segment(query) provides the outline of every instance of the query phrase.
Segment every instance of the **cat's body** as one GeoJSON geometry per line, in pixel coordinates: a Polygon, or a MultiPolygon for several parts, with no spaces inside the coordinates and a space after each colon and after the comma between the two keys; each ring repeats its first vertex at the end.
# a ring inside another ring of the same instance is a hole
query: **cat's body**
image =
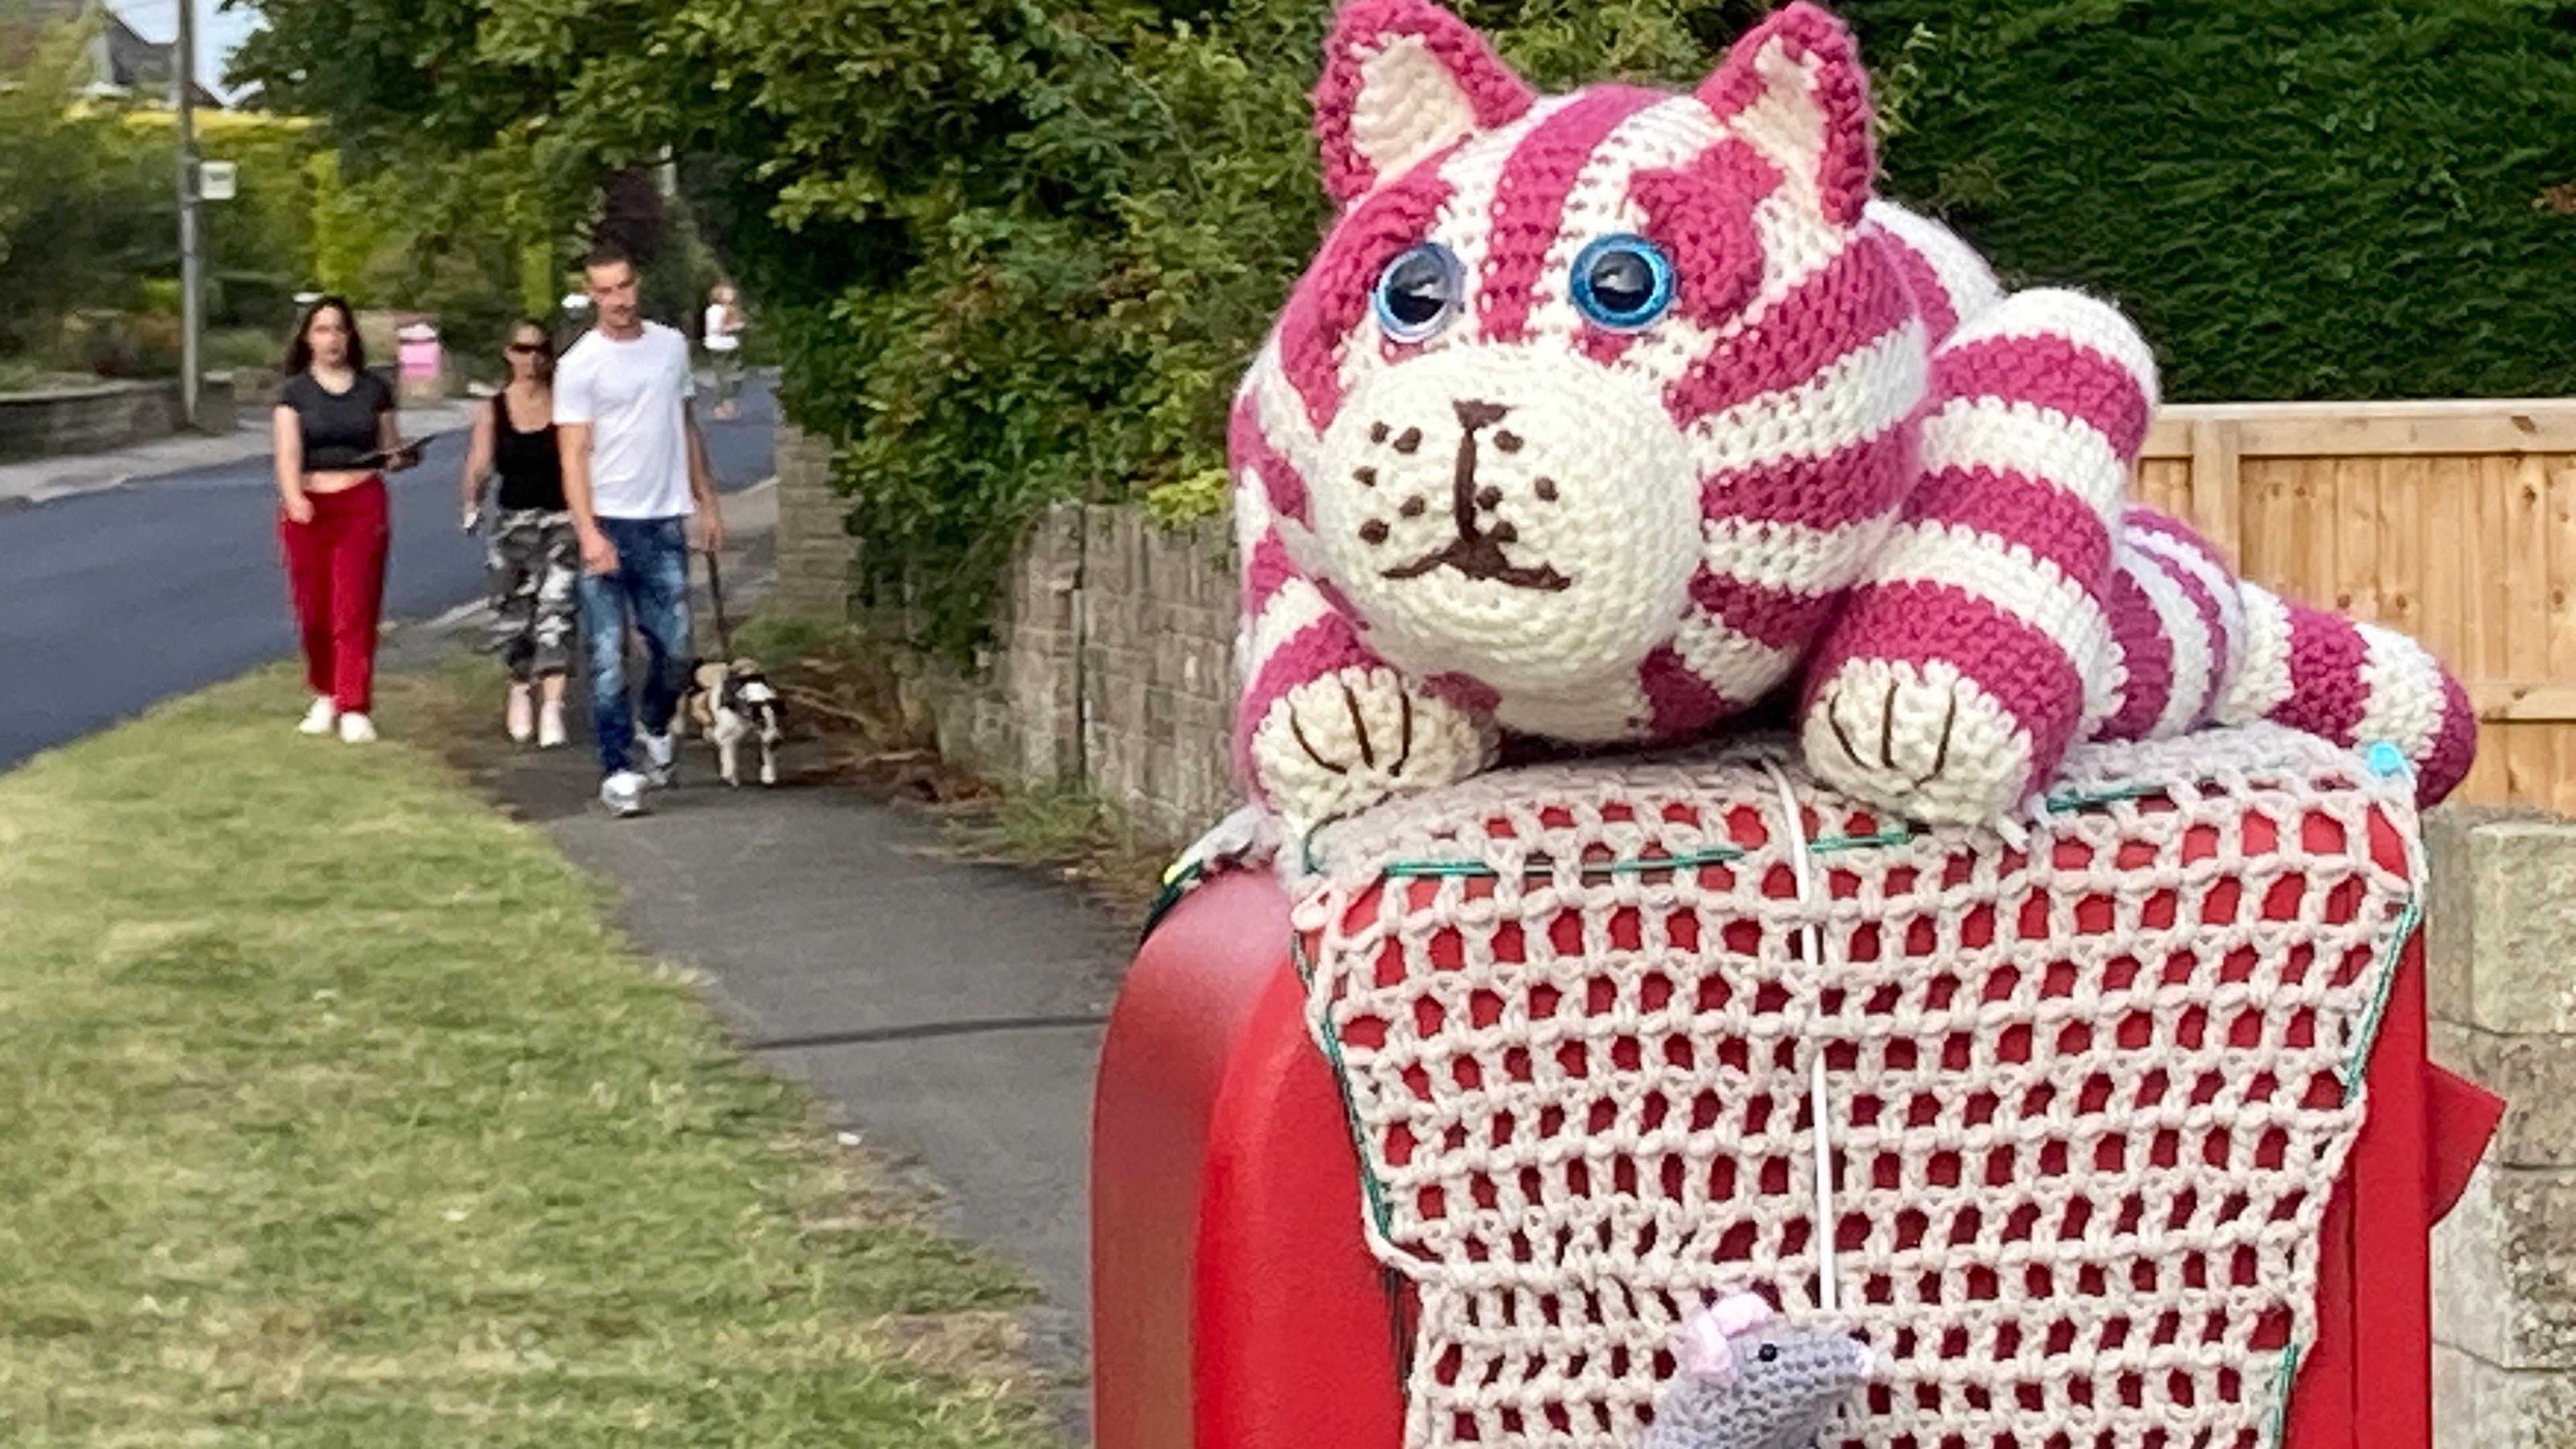
{"type": "Polygon", "coordinates": [[[2270,718],[2350,743],[2387,739],[2416,765],[2428,801],[2464,774],[2475,735],[2465,693],[2411,640],[2283,602],[2240,580],[2191,530],[2124,497],[2156,401],[2152,353],[2116,310],[2070,291],[2002,292],[1980,257],[1939,225],[1874,198],[1865,82],[1840,24],[1808,5],[1775,14],[1692,95],[1603,86],[1539,98],[1460,22],[1424,0],[1363,0],[1342,12],[1316,95],[1327,182],[1342,214],[1240,390],[1231,429],[1247,619],[1238,760],[1256,795],[1296,828],[1485,769],[1505,732],[1588,746],[1685,739],[1788,692],[1811,766],[1829,783],[1919,820],[1971,821],[2009,810],[2047,784],[2069,744],[2270,718]]]}

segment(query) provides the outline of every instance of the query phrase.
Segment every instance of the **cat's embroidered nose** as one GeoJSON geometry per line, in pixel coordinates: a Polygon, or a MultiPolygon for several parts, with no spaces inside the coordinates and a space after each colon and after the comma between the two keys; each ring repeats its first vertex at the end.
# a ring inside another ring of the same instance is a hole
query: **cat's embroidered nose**
{"type": "Polygon", "coordinates": [[[1502,420],[1510,412],[1507,406],[1474,399],[1459,399],[1452,404],[1461,427],[1471,432],[1502,420]]]}

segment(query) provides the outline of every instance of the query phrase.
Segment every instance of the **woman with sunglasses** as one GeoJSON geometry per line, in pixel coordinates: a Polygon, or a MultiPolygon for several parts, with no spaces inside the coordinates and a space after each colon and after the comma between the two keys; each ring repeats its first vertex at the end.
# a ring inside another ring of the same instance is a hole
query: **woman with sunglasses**
{"type": "Polygon", "coordinates": [[[553,414],[553,348],[545,327],[530,319],[515,323],[506,350],[510,381],[477,419],[462,476],[465,529],[473,533],[481,522],[484,482],[496,470],[500,481],[488,551],[490,591],[494,609],[492,644],[510,673],[504,724],[511,739],[552,749],[566,742],[562,700],[576,622],[579,545],[563,493],[553,414]]]}

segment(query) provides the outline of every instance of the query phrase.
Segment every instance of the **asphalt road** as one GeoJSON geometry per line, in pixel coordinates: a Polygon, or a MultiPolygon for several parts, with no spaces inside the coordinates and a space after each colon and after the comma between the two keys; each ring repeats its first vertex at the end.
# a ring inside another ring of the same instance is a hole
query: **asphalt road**
{"type": "MultiPolygon", "coordinates": [[[[206,686],[296,651],[275,530],[275,508],[268,462],[261,459],[132,481],[121,487],[0,513],[0,769],[132,715],[160,700],[206,686]]],[[[482,585],[483,549],[459,531],[457,485],[466,436],[459,431],[433,439],[422,466],[391,479],[394,519],[385,616],[404,621],[434,617],[478,596],[482,585]]],[[[730,492],[772,473],[775,411],[767,391],[746,382],[741,418],[704,422],[720,487],[730,492]]]]}

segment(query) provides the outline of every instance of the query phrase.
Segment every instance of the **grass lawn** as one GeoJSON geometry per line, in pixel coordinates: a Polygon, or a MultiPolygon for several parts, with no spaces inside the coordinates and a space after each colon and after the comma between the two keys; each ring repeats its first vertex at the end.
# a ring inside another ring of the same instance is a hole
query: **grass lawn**
{"type": "MultiPolygon", "coordinates": [[[[214,690],[0,777],[0,1441],[13,1446],[332,1446],[336,1449],[711,1446],[1035,1446],[1045,1441],[1002,1353],[1021,1283],[907,1220],[889,1186],[817,1133],[801,1093],[737,1061],[683,983],[655,970],[600,922],[604,895],[534,831],[498,818],[427,751],[393,741],[361,751],[292,734],[302,697],[289,676],[275,672],[214,690]]],[[[434,684],[393,680],[386,718],[434,684]]]]}

